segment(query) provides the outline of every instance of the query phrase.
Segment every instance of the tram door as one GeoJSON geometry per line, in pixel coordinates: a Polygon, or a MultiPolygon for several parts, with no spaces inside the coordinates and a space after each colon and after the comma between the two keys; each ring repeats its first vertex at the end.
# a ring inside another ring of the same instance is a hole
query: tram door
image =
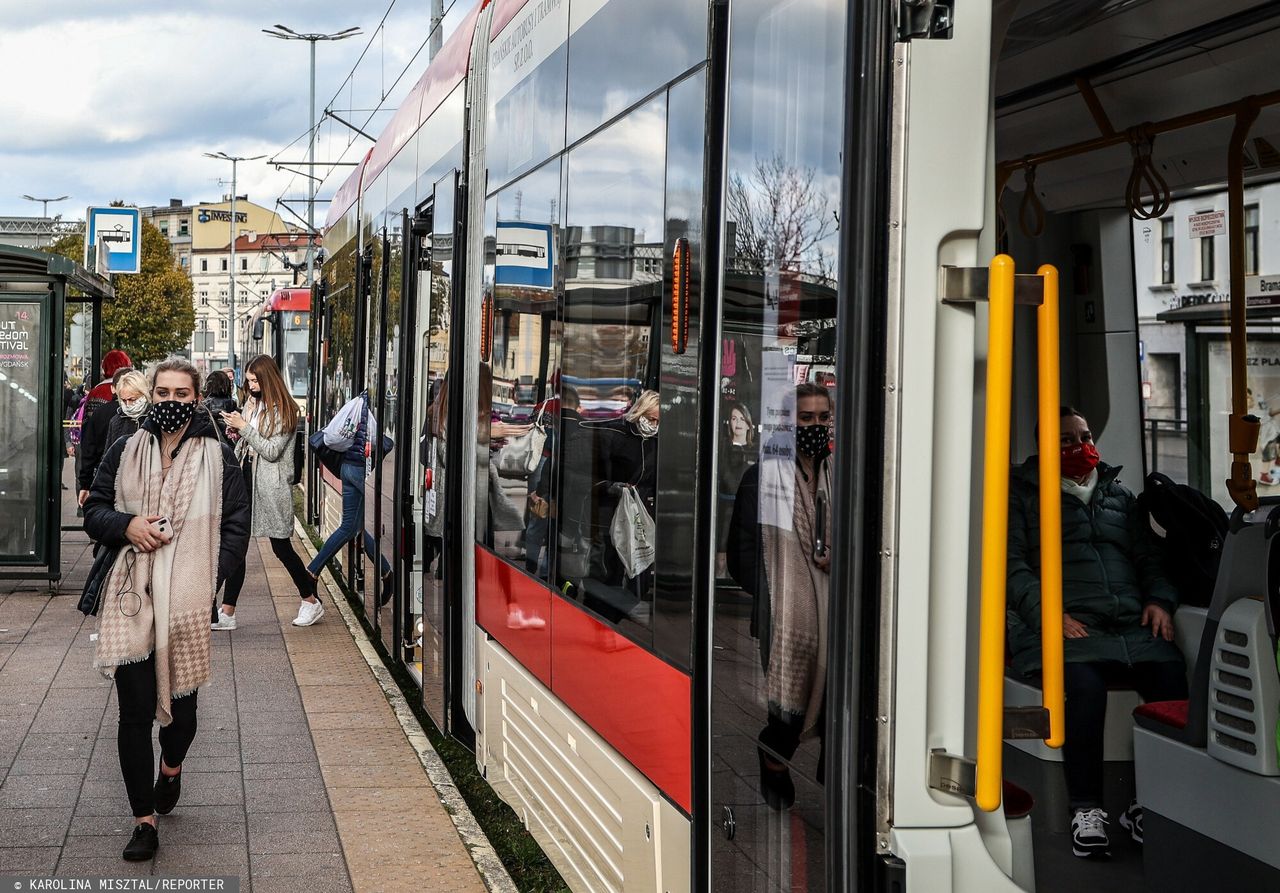
{"type": "Polygon", "coordinates": [[[399,541],[406,545],[397,573],[406,581],[399,591],[402,660],[421,684],[424,706],[440,730],[450,731],[449,697],[450,685],[446,603],[445,517],[446,427],[448,420],[447,394],[454,267],[455,176],[452,172],[435,185],[432,198],[421,206],[409,225],[406,263],[403,353],[400,380],[405,388],[400,441],[404,447],[397,463],[401,512],[399,541]]]}
{"type": "Polygon", "coordinates": [[[830,706],[826,696],[826,643],[830,582],[831,484],[834,416],[838,210],[841,170],[844,4],[818,0],[736,0],[730,7],[720,376],[719,380],[716,585],[713,603],[711,703],[711,888],[738,893],[824,889],[824,718],[830,706]]]}

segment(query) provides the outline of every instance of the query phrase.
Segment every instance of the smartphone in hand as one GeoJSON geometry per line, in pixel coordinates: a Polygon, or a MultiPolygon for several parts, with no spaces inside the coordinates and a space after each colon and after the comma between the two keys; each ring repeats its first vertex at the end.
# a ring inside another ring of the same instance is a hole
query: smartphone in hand
{"type": "Polygon", "coordinates": [[[161,517],[151,525],[166,543],[172,542],[173,536],[173,530],[170,520],[166,517],[161,517]]]}

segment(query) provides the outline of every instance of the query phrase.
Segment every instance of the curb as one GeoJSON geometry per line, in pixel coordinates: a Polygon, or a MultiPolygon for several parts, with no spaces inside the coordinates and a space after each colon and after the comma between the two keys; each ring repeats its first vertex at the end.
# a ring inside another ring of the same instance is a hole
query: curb
{"type": "MultiPolygon", "coordinates": [[[[455,785],[444,763],[432,746],[412,709],[351,609],[340,585],[334,580],[329,584],[331,604],[341,615],[358,648],[383,691],[440,800],[471,857],[486,888],[492,893],[519,893],[518,889],[455,785]]],[[[313,559],[316,552],[302,523],[295,517],[294,522],[295,532],[308,556],[313,559]]],[[[332,571],[327,566],[321,574],[332,578],[332,571]]]]}

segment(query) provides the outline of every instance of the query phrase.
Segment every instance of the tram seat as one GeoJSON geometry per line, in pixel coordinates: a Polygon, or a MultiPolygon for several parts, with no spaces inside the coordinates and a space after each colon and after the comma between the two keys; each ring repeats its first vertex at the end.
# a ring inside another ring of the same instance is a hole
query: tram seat
{"type": "Polygon", "coordinates": [[[1275,650],[1268,630],[1264,603],[1258,598],[1234,602],[1224,613],[1219,623],[1213,651],[1212,675],[1209,682],[1210,696],[1207,750],[1216,758],[1259,775],[1280,776],[1280,763],[1277,759],[1276,738],[1277,720],[1280,715],[1280,678],[1277,674],[1275,650]]]}

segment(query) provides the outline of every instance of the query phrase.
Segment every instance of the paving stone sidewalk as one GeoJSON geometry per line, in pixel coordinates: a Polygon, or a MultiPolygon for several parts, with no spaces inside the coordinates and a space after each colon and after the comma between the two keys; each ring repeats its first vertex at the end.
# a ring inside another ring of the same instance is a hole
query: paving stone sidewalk
{"type": "Polygon", "coordinates": [[[183,796],[175,812],[159,819],[161,847],[153,863],[126,863],[120,855],[132,825],[116,752],[117,708],[113,684],[91,667],[93,619],[85,620],[74,607],[92,556],[82,530],[63,533],[64,578],[55,594],[43,581],[0,582],[0,874],[128,876],[240,876],[243,891],[342,891],[426,889],[484,891],[484,884],[384,695],[326,593],[328,614],[313,628],[291,627],[298,601],[287,576],[264,545],[252,543],[235,632],[213,632],[211,681],[199,694],[198,733],[184,766],[183,796]]]}

